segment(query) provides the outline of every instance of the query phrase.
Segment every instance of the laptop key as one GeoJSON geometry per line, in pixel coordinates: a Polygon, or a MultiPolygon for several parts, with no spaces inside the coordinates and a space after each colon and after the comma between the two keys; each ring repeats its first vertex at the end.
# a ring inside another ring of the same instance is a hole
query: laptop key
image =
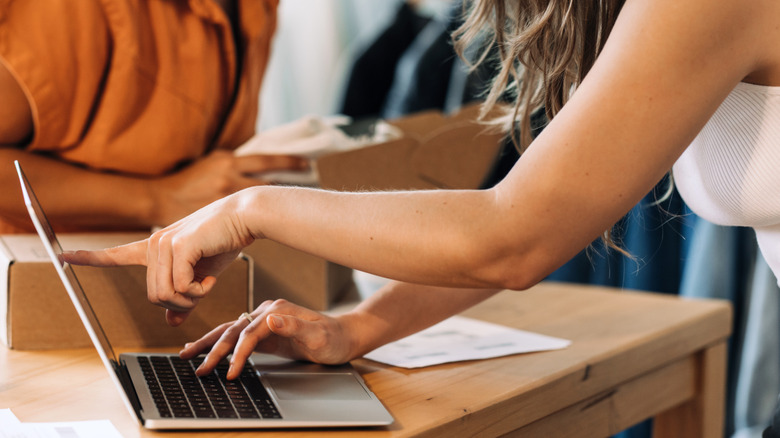
{"type": "Polygon", "coordinates": [[[253,370],[249,366],[245,366],[239,378],[253,403],[257,408],[262,418],[282,418],[267,391],[253,370]]]}
{"type": "Polygon", "coordinates": [[[229,365],[226,361],[221,362],[210,375],[199,377],[193,372],[200,365],[201,359],[185,360],[176,357],[153,356],[139,358],[139,362],[156,406],[161,417],[208,418],[282,418],[270,396],[251,367],[245,366],[238,380],[227,380],[226,375],[229,365]]]}

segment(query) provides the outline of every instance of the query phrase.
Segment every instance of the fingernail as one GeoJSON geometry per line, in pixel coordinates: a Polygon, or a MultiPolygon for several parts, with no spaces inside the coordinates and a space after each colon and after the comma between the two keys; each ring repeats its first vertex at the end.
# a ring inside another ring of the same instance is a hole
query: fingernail
{"type": "Polygon", "coordinates": [[[279,328],[283,327],[284,323],[282,318],[278,316],[274,315],[270,316],[270,320],[271,319],[274,326],[274,327],[279,328]]]}

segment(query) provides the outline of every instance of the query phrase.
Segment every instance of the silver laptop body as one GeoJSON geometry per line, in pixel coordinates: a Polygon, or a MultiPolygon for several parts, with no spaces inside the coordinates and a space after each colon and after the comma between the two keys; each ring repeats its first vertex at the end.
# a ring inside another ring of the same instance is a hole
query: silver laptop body
{"type": "Polygon", "coordinates": [[[182,362],[176,354],[142,353],[127,353],[116,356],[71,266],[61,259],[62,248],[17,160],[16,166],[28,212],[52,262],[105,366],[118,388],[127,407],[144,427],[151,429],[225,429],[382,426],[393,423],[393,418],[367,386],[357,371],[349,365],[327,366],[289,360],[269,355],[253,354],[241,378],[231,382],[223,382],[212,376],[205,378],[174,377],[181,383],[200,386],[208,401],[189,395],[181,397],[160,394],[155,386],[172,379],[163,372],[149,371],[150,363],[166,368],[181,368],[185,373],[197,366],[182,362]],[[213,394],[219,391],[239,395],[226,402],[212,398],[213,394]]]}

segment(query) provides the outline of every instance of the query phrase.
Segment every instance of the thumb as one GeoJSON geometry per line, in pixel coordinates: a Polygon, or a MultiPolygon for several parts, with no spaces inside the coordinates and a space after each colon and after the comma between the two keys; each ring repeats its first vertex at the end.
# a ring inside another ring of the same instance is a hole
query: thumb
{"type": "Polygon", "coordinates": [[[321,342],[323,331],[316,328],[318,323],[287,314],[277,314],[271,314],[266,317],[266,323],[271,332],[281,337],[293,339],[297,342],[309,348],[313,345],[317,345],[321,342]]]}
{"type": "Polygon", "coordinates": [[[286,315],[278,314],[271,314],[267,316],[266,321],[268,327],[273,333],[283,337],[291,337],[296,335],[299,324],[297,320],[294,321],[293,318],[286,315]]]}
{"type": "Polygon", "coordinates": [[[167,309],[166,308],[165,316],[167,322],[169,326],[176,327],[182,324],[186,319],[189,316],[190,312],[179,312],[167,309]]]}
{"type": "Polygon", "coordinates": [[[287,314],[277,314],[268,314],[266,321],[268,328],[275,334],[282,337],[294,339],[298,343],[308,348],[319,348],[324,342],[325,337],[324,332],[321,328],[320,322],[315,321],[311,321],[287,314]]]}

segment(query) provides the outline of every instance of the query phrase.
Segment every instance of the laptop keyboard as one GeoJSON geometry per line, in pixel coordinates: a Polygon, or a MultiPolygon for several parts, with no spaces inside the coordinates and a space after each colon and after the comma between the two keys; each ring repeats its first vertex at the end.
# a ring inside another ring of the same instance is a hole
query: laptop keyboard
{"type": "Polygon", "coordinates": [[[282,418],[265,388],[252,368],[246,363],[239,378],[232,380],[227,380],[228,361],[222,361],[211,374],[199,378],[194,371],[200,364],[201,358],[186,360],[173,356],[149,356],[137,358],[138,360],[160,415],[165,418],[177,417],[194,418],[270,418],[277,419],[282,418]]]}

